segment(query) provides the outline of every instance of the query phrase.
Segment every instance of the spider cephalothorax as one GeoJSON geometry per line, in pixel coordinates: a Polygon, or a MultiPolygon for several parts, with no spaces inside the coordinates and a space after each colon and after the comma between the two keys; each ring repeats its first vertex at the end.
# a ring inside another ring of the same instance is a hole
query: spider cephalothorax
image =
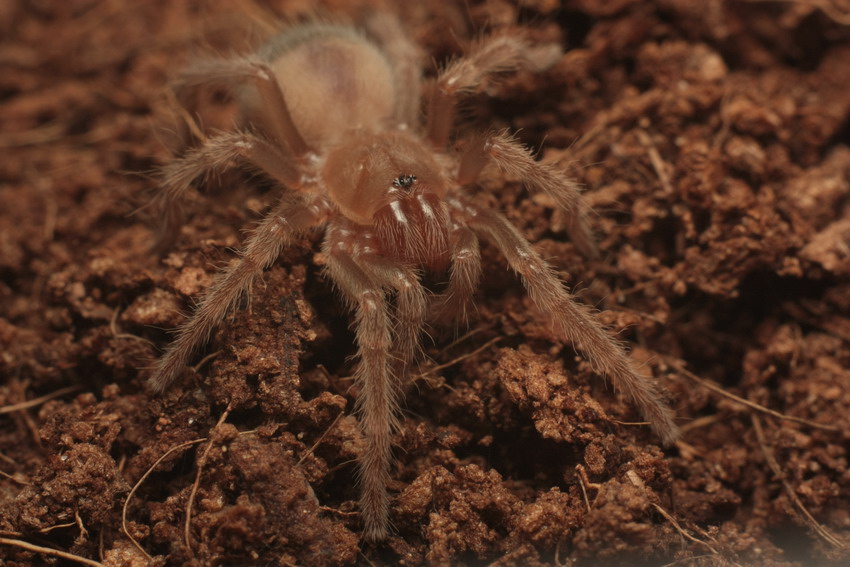
{"type": "Polygon", "coordinates": [[[391,455],[391,434],[397,424],[399,386],[418,353],[421,332],[426,320],[464,315],[481,276],[479,235],[491,241],[521,277],[534,303],[551,316],[558,332],[585,354],[595,371],[610,379],[634,404],[665,443],[676,439],[677,429],[653,382],[640,374],[588,310],[575,301],[540,255],[501,214],[478,204],[469,195],[484,167],[491,164],[523,179],[529,190],[546,192],[567,214],[569,235],[582,253],[595,253],[586,218],[586,208],[575,186],[554,168],[535,161],[525,149],[505,133],[484,133],[471,138],[457,153],[447,148],[458,100],[485,87],[496,74],[523,67],[532,48],[520,34],[493,35],[475,43],[464,58],[452,62],[441,71],[424,96],[417,53],[395,20],[374,16],[359,30],[344,25],[308,24],[284,32],[252,57],[206,61],[184,72],[178,85],[178,97],[187,102],[199,88],[226,87],[239,96],[244,130],[215,136],[164,168],[160,202],[167,225],[163,235],[173,235],[175,202],[195,179],[210,171],[241,163],[260,170],[281,186],[282,197],[247,239],[242,255],[220,274],[158,364],[150,383],[160,392],[177,378],[196,348],[204,342],[262,270],[272,264],[294,235],[324,226],[323,248],[327,274],[353,309],[359,361],[355,377],[359,385],[358,410],[366,444],[360,459],[361,509],[366,540],[380,540],[387,534],[389,502],[386,488],[391,455]],[[442,294],[431,298],[419,280],[425,271],[446,275],[447,284],[442,294]],[[424,125],[418,120],[423,101],[428,113],[424,125]]]}

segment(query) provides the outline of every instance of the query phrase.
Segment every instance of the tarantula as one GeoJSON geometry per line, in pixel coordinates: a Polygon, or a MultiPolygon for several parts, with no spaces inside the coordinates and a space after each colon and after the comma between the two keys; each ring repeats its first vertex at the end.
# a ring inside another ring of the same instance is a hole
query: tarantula
{"type": "Polygon", "coordinates": [[[637,371],[624,352],[586,308],[577,303],[545,261],[501,213],[479,205],[467,194],[488,164],[523,179],[528,189],[548,194],[567,213],[569,237],[584,254],[595,253],[584,204],[575,185],[554,168],[540,163],[507,133],[482,133],[471,138],[458,150],[448,148],[458,101],[487,87],[500,74],[527,67],[532,47],[520,32],[504,33],[479,39],[463,57],[448,63],[431,83],[423,84],[417,51],[396,21],[376,16],[359,29],[345,25],[314,23],[290,28],[252,56],[205,61],[182,73],[176,91],[183,101],[208,88],[227,89],[239,100],[242,129],[213,137],[164,168],[160,198],[167,233],[174,233],[176,202],[199,176],[239,164],[259,170],[281,187],[282,197],[251,233],[240,256],[218,275],[155,368],[149,384],[160,393],[178,377],[196,348],[207,341],[214,327],[233,309],[255,279],[299,233],[324,226],[325,270],[353,311],[359,362],[354,376],[359,387],[357,406],[366,446],[359,462],[360,510],[367,542],[385,539],[388,529],[388,494],[391,436],[398,425],[398,406],[404,379],[416,358],[425,321],[464,314],[481,277],[479,235],[491,241],[520,276],[535,305],[552,316],[557,332],[583,352],[594,370],[607,378],[630,399],[665,444],[674,441],[679,431],[654,382],[637,371]],[[448,276],[443,292],[432,296],[420,281],[425,273],[448,276]],[[420,105],[426,108],[426,120],[420,123],[420,105]]]}

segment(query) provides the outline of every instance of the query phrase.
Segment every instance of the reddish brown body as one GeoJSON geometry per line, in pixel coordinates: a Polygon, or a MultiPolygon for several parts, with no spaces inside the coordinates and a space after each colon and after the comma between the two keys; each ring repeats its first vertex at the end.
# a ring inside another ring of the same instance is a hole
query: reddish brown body
{"type": "Polygon", "coordinates": [[[266,266],[271,265],[295,234],[323,225],[326,272],[352,308],[360,362],[355,375],[360,391],[357,404],[366,444],[360,459],[361,505],[365,539],[373,541],[386,537],[389,521],[388,483],[392,433],[397,426],[399,389],[418,353],[421,330],[427,321],[464,316],[480,279],[479,235],[491,240],[521,277],[536,305],[549,314],[561,335],[582,350],[596,370],[624,392],[666,443],[676,438],[677,429],[653,382],[638,374],[623,350],[582,305],[576,303],[543,259],[502,215],[479,205],[466,192],[489,163],[523,179],[531,190],[545,192],[568,213],[568,234],[583,253],[595,253],[578,188],[556,170],[537,162],[507,134],[486,133],[472,138],[458,154],[448,149],[457,100],[486,86],[496,74],[522,67],[531,48],[521,35],[492,36],[474,44],[467,55],[443,69],[423,100],[418,53],[394,18],[373,17],[359,30],[344,26],[317,24],[292,28],[251,57],[208,61],[183,73],[177,95],[187,102],[198,89],[226,86],[239,96],[244,130],[220,135],[164,168],[161,202],[168,235],[173,233],[175,203],[195,179],[211,170],[241,163],[260,170],[283,187],[282,198],[249,237],[241,256],[219,275],[156,368],[150,384],[159,392],[175,380],[193,354],[266,266]],[[419,280],[424,272],[445,273],[448,282],[443,293],[431,298],[419,280]],[[421,106],[427,106],[425,125],[419,122],[421,106]]]}

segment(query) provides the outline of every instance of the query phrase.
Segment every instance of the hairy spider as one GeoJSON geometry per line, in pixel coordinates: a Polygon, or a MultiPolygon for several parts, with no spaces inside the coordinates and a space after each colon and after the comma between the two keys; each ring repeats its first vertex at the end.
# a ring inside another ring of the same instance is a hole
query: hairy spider
{"type": "Polygon", "coordinates": [[[382,540],[388,532],[388,494],[391,436],[398,425],[398,406],[403,382],[417,355],[422,329],[428,319],[463,316],[481,277],[479,235],[493,243],[519,275],[537,307],[552,316],[557,331],[586,355],[594,371],[608,378],[633,403],[665,444],[674,441],[679,431],[654,382],[637,371],[625,353],[584,306],[577,303],[545,261],[502,214],[477,204],[470,195],[482,170],[489,164],[523,179],[528,189],[548,194],[567,213],[569,237],[584,254],[596,253],[578,187],[554,168],[538,162],[506,133],[484,133],[470,138],[459,151],[447,148],[459,100],[483,90],[499,74],[527,67],[532,46],[519,32],[487,36],[473,44],[465,56],[446,65],[431,84],[423,85],[417,51],[394,19],[374,16],[360,29],[343,25],[313,23],[290,28],[252,56],[206,61],[183,72],[178,84],[178,97],[187,101],[202,89],[227,88],[239,99],[242,129],[213,137],[164,168],[160,200],[168,234],[175,232],[177,201],[200,175],[241,164],[257,169],[281,186],[283,196],[249,236],[240,256],[221,272],[156,366],[150,382],[154,390],[161,392],[178,377],[197,347],[207,341],[212,331],[296,234],[324,226],[325,271],[352,308],[359,360],[355,376],[360,392],[356,403],[366,447],[359,461],[360,507],[366,541],[382,540]],[[431,297],[420,281],[424,273],[448,275],[444,292],[431,297]],[[426,121],[420,123],[420,106],[426,106],[426,121]]]}

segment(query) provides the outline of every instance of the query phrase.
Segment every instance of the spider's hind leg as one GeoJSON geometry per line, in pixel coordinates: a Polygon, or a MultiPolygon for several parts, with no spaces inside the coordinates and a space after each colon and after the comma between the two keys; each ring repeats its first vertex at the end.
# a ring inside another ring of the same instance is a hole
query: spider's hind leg
{"type": "Polygon", "coordinates": [[[432,85],[427,98],[427,115],[426,136],[436,148],[443,148],[447,144],[455,117],[456,105],[461,97],[471,95],[484,89],[490,84],[496,74],[513,71],[529,64],[527,56],[530,49],[528,42],[519,34],[501,34],[486,37],[476,43],[465,56],[452,61],[441,71],[432,85]]]}
{"type": "Polygon", "coordinates": [[[411,41],[410,36],[402,23],[393,14],[386,12],[380,12],[371,15],[365,23],[366,30],[380,43],[386,56],[390,59],[398,88],[397,96],[396,119],[399,123],[410,128],[416,128],[419,120],[422,75],[421,64],[421,55],[416,45],[411,41]]]}
{"type": "Polygon", "coordinates": [[[161,221],[161,229],[153,248],[160,253],[164,253],[173,243],[179,232],[182,216],[179,211],[179,205],[194,181],[200,177],[214,171],[220,171],[240,162],[247,164],[261,170],[282,184],[295,189],[298,185],[300,176],[295,162],[268,140],[247,132],[229,132],[210,139],[203,145],[191,151],[181,158],[173,161],[164,167],[161,172],[161,189],[154,202],[161,221]]]}
{"type": "MultiPolygon", "coordinates": [[[[161,255],[172,245],[178,234],[182,219],[179,209],[179,200],[195,179],[214,170],[221,170],[239,159],[262,170],[276,180],[291,188],[297,188],[299,181],[298,167],[300,158],[311,150],[294,124],[280,85],[269,66],[265,62],[251,58],[205,59],[181,73],[174,86],[175,96],[188,114],[192,112],[199,94],[207,89],[222,88],[232,93],[241,93],[241,97],[250,102],[241,106],[243,126],[252,132],[230,132],[205,140],[202,144],[162,169],[162,190],[155,200],[163,224],[153,249],[161,255]]],[[[187,116],[181,123],[181,136],[183,144],[188,146],[192,135],[188,126],[191,116],[187,116]]]]}
{"type": "Polygon", "coordinates": [[[184,71],[178,78],[175,85],[175,92],[178,99],[184,106],[191,107],[191,102],[198,92],[210,88],[225,88],[233,94],[248,85],[252,86],[257,97],[242,110],[248,112],[249,116],[245,117],[251,121],[252,126],[276,141],[290,159],[301,157],[311,150],[296,127],[280,86],[273,72],[265,62],[251,58],[233,58],[231,59],[213,59],[201,61],[184,71]]]}

